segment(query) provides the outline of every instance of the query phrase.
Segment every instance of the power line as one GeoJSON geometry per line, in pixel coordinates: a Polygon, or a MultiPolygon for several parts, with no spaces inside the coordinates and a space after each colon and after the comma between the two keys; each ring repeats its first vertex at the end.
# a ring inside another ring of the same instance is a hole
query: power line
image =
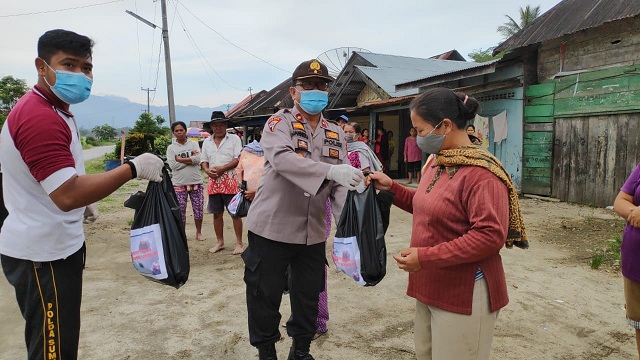
{"type": "Polygon", "coordinates": [[[226,84],[230,87],[237,90],[241,91],[245,91],[244,90],[232,85],[223,78],[220,75],[213,67],[206,58],[199,47],[198,46],[188,30],[187,31],[186,25],[181,16],[177,11],[177,9],[176,8],[177,15],[178,13],[178,18],[183,27],[183,29],[185,32],[187,36],[192,43],[202,60],[204,60],[209,66],[214,73],[226,84]]]}
{"type": "Polygon", "coordinates": [[[105,5],[113,3],[125,1],[123,0],[114,0],[106,2],[100,3],[87,5],[68,8],[59,9],[42,11],[38,12],[25,13],[5,15],[0,15],[0,18],[15,17],[33,15],[50,13],[66,11],[79,9],[98,6],[105,5]]]}
{"type": "Polygon", "coordinates": [[[219,36],[224,40],[233,46],[242,51],[263,62],[268,65],[287,73],[291,72],[268,62],[260,57],[237,45],[225,37],[217,31],[211,27],[199,18],[192,12],[183,4],[179,1],[175,0],[183,7],[197,20],[201,23],[219,36]]]}

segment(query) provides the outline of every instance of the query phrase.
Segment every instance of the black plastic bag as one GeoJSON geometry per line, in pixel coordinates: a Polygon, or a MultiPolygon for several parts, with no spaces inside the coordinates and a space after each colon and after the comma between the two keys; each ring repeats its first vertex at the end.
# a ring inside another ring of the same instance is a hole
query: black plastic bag
{"type": "Polygon", "coordinates": [[[190,269],[188,244],[180,212],[180,207],[166,166],[163,170],[163,180],[159,183],[150,181],[145,193],[137,192],[128,202],[131,207],[136,207],[133,223],[131,227],[131,256],[134,268],[144,276],[153,281],[178,288],[187,282],[190,269]]]}
{"type": "Polygon", "coordinates": [[[378,195],[373,186],[369,186],[364,192],[349,191],[344,207],[337,225],[337,230],[333,241],[332,256],[336,268],[349,276],[359,284],[367,286],[373,286],[380,282],[386,274],[386,268],[387,256],[384,235],[389,224],[390,209],[394,194],[382,190],[378,195]]]}

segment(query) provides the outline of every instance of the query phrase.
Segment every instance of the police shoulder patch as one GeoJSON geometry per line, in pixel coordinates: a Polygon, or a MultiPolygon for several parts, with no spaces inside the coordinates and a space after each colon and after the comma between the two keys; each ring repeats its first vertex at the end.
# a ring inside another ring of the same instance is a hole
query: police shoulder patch
{"type": "Polygon", "coordinates": [[[338,159],[339,157],[339,151],[336,149],[329,149],[329,155],[331,158],[335,158],[338,159]]]}
{"type": "Polygon", "coordinates": [[[275,128],[275,127],[282,119],[279,117],[274,117],[268,120],[268,126],[271,132],[273,132],[275,128]]]}
{"type": "Polygon", "coordinates": [[[292,123],[293,128],[296,129],[302,130],[304,131],[305,129],[303,124],[298,122],[294,122],[296,123],[292,123]]]}

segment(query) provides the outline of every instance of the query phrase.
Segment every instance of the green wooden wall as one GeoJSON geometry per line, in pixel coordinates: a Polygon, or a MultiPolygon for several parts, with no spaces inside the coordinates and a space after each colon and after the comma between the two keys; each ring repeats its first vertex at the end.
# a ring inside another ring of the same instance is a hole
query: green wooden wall
{"type": "MultiPolygon", "coordinates": [[[[561,196],[557,190],[572,184],[553,184],[554,181],[569,181],[565,179],[554,179],[554,163],[553,151],[555,142],[564,142],[560,133],[554,135],[555,119],[588,117],[630,113],[640,113],[640,64],[615,67],[566,76],[545,83],[529,86],[525,91],[526,101],[524,111],[523,174],[522,189],[524,193],[552,196],[561,196]],[[551,189],[556,189],[555,194],[551,189]]],[[[557,156],[555,162],[559,161],[557,156]]]]}
{"type": "Polygon", "coordinates": [[[527,100],[524,110],[523,168],[522,189],[523,193],[551,196],[552,168],[553,128],[555,82],[536,85],[531,85],[526,89],[525,94],[527,100]]]}

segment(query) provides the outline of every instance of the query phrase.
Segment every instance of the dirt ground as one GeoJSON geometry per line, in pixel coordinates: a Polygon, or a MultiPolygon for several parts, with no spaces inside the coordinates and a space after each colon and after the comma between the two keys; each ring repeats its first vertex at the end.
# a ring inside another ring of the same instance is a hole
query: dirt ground
{"type": "MultiPolygon", "coordinates": [[[[127,195],[146,186],[142,181],[134,181],[100,203],[101,216],[95,224],[86,225],[88,256],[84,279],[80,359],[257,359],[257,351],[249,345],[242,259],[232,254],[233,235],[230,218],[225,217],[227,249],[217,254],[208,253],[214,238],[210,214],[205,219],[206,242],[196,242],[192,216],[188,220],[187,233],[189,237],[191,268],[190,280],[178,290],[146,280],[133,269],[129,253],[129,225],[134,212],[121,206],[127,195]]],[[[598,270],[592,270],[588,264],[595,251],[603,249],[621,231],[623,223],[606,210],[524,198],[522,204],[531,246],[530,250],[502,249],[509,290],[510,304],[500,312],[492,352],[493,359],[631,359],[636,357],[633,330],[625,323],[622,283],[617,267],[608,261],[598,270]]],[[[406,296],[407,275],[389,258],[387,276],[378,286],[363,288],[331,268],[329,272],[329,332],[312,344],[312,354],[318,359],[413,359],[413,333],[414,300],[406,296]]],[[[0,359],[24,359],[23,330],[24,323],[14,299],[14,293],[4,277],[0,277],[0,359]]],[[[409,244],[412,216],[394,207],[392,211],[392,223],[387,234],[388,255],[395,254],[409,244]]],[[[280,358],[286,358],[291,341],[282,327],[284,339],[277,344],[280,358]]],[[[290,315],[288,297],[284,296],[281,309],[284,320],[290,315]]]]}

